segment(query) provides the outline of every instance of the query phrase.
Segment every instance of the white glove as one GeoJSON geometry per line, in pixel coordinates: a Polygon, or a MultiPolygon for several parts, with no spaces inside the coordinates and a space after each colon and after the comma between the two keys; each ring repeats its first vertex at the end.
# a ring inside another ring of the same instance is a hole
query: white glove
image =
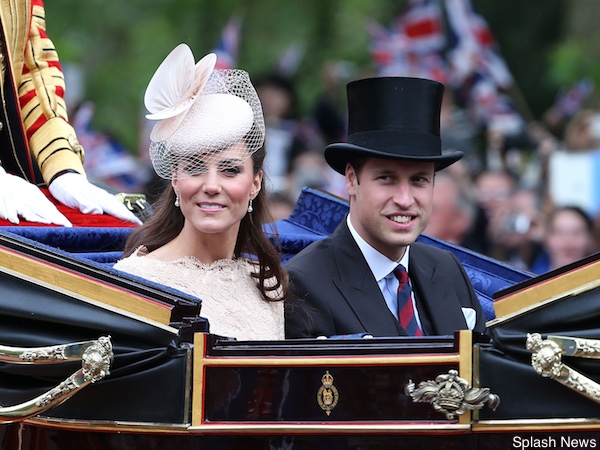
{"type": "Polygon", "coordinates": [[[67,227],[72,227],[71,223],[41,191],[37,186],[17,176],[9,174],[0,166],[0,217],[9,221],[15,224],[19,224],[19,215],[26,221],[40,223],[61,225],[67,227]]]}
{"type": "Polygon", "coordinates": [[[50,184],[49,189],[50,193],[60,202],[65,205],[75,209],[79,209],[83,214],[101,214],[105,213],[124,220],[138,224],[142,224],[140,220],[120,201],[116,197],[105,190],[90,183],[85,176],[77,173],[66,173],[59,176],[50,184]]]}

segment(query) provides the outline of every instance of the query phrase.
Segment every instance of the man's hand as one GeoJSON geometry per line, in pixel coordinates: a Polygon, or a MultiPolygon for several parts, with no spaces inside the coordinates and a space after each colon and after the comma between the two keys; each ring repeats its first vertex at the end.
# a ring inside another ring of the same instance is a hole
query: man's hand
{"type": "Polygon", "coordinates": [[[49,186],[49,190],[53,197],[61,203],[72,208],[80,210],[84,214],[101,214],[105,213],[126,221],[141,224],[141,221],[121,202],[116,197],[105,190],[90,183],[84,175],[73,173],[66,173],[57,177],[49,186]]]}
{"type": "Polygon", "coordinates": [[[15,224],[19,224],[19,215],[26,221],[40,223],[61,225],[67,227],[72,227],[71,223],[41,191],[38,187],[22,178],[9,174],[0,166],[0,217],[15,224]]]}

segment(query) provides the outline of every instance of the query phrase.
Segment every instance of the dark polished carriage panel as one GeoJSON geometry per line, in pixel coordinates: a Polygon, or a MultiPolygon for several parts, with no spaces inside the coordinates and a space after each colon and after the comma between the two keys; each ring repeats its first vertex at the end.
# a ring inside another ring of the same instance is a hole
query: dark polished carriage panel
{"type": "MultiPolygon", "coordinates": [[[[463,332],[450,336],[330,340],[242,341],[211,335],[208,322],[201,318],[201,300],[112,269],[130,229],[9,227],[0,228],[0,345],[29,347],[60,344],[110,335],[114,352],[109,375],[39,416],[0,426],[1,449],[126,449],[130,448],[191,449],[409,449],[503,449],[515,447],[515,439],[566,447],[600,445],[598,402],[535,372],[527,342],[529,333],[567,335],[583,339],[599,339],[598,256],[560,272],[539,278],[458,247],[421,235],[420,240],[452,251],[464,265],[489,320],[489,337],[463,332]],[[468,395],[485,393],[483,403],[462,401],[460,413],[452,414],[457,385],[465,381],[468,395]],[[411,399],[410,383],[432,387],[419,402],[411,399]],[[491,393],[501,398],[493,410],[491,393]]],[[[306,188],[290,217],[276,223],[283,262],[312,241],[326,237],[346,215],[348,206],[343,200],[306,188]]],[[[0,364],[0,402],[4,406],[22,402],[58,385],[77,364],[14,365],[4,362],[0,364]]],[[[599,383],[597,361],[565,355],[563,362],[599,383]]]]}

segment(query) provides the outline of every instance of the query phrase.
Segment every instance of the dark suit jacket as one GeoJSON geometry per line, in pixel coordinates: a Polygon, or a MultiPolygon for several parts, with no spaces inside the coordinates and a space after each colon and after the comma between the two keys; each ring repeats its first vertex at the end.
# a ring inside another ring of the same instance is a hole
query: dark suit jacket
{"type": "MultiPolygon", "coordinates": [[[[329,237],[310,245],[291,259],[285,266],[290,276],[292,294],[286,303],[286,338],[326,336],[359,333],[368,333],[374,336],[391,336],[406,335],[398,320],[390,311],[369,267],[344,220],[329,237]]],[[[476,315],[475,331],[485,332],[485,320],[479,301],[461,264],[452,253],[422,243],[413,243],[410,250],[409,271],[424,335],[452,335],[456,330],[468,328],[461,307],[474,308],[476,315]]]]}

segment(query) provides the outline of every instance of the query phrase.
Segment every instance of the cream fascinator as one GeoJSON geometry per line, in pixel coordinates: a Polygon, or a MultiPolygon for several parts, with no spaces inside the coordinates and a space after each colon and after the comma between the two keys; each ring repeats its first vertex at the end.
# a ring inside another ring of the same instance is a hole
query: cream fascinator
{"type": "Polygon", "coordinates": [[[213,53],[208,54],[196,64],[191,49],[185,44],[179,44],[163,61],[153,76],[145,92],[144,103],[149,113],[146,118],[158,121],[151,131],[150,155],[155,172],[164,179],[171,179],[175,168],[181,164],[185,165],[187,174],[193,175],[196,167],[199,173],[212,155],[243,141],[246,145],[249,157],[264,144],[265,128],[260,101],[247,73],[238,69],[215,70],[217,56],[213,53]]]}

